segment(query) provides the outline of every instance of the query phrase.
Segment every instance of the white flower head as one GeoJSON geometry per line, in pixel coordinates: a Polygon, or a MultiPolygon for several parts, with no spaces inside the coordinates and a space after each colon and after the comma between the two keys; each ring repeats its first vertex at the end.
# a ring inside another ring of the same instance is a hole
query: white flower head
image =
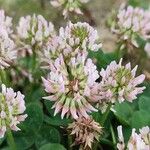
{"type": "Polygon", "coordinates": [[[145,39],[143,40],[147,40],[150,39],[150,12],[149,10],[145,10],[141,8],[137,7],[128,6],[126,7],[121,7],[119,10],[117,17],[116,26],[112,28],[115,33],[118,34],[120,39],[119,40],[123,42],[123,41],[127,41],[125,43],[128,48],[130,47],[128,46],[139,47],[139,45],[136,38],[139,37],[145,39]]]}
{"type": "Polygon", "coordinates": [[[7,130],[7,128],[9,128],[15,131],[21,130],[16,126],[21,123],[20,122],[24,121],[27,116],[26,114],[23,114],[26,108],[25,106],[24,95],[23,95],[19,92],[16,93],[12,88],[6,88],[6,87],[3,83],[2,86],[2,92],[0,94],[0,136],[1,138],[4,137],[5,133],[7,130]]]}
{"type": "Polygon", "coordinates": [[[145,75],[143,74],[136,77],[136,73],[137,67],[136,65],[132,70],[131,68],[131,64],[129,63],[124,66],[122,64],[122,58],[118,64],[114,61],[110,63],[105,70],[103,68],[100,73],[102,80],[99,85],[99,91],[100,89],[99,95],[101,96],[101,100],[106,100],[113,103],[117,100],[121,103],[122,102],[125,100],[131,102],[135,99],[136,99],[138,94],[142,93],[145,88],[146,87],[138,87],[144,80],[145,79],[145,75]]]}
{"type": "Polygon", "coordinates": [[[102,44],[97,44],[98,39],[99,39],[97,31],[87,23],[83,23],[79,22],[75,24],[69,22],[65,28],[62,27],[60,28],[58,36],[55,36],[48,41],[46,45],[43,49],[43,52],[41,57],[43,62],[49,63],[50,62],[56,59],[62,53],[67,63],[70,61],[71,57],[76,57],[79,53],[84,55],[87,56],[89,50],[93,51],[97,51],[101,48],[102,44]]]}
{"type": "Polygon", "coordinates": [[[99,76],[95,66],[90,59],[86,60],[86,56],[79,54],[76,58],[74,57],[73,56],[68,64],[66,64],[64,59],[62,55],[59,56],[55,61],[50,64],[50,72],[48,78],[46,79],[43,78],[43,82],[44,84],[45,90],[49,95],[50,96],[44,98],[55,102],[53,107],[51,108],[55,108],[55,110],[54,115],[55,115],[61,111],[61,115],[62,119],[65,115],[69,116],[70,115],[75,119],[79,117],[79,115],[84,116],[86,119],[89,115],[87,114],[93,111],[98,111],[92,106],[95,102],[93,96],[93,94],[91,90],[94,85],[96,80],[99,76]]]}
{"type": "Polygon", "coordinates": [[[0,69],[2,69],[6,68],[10,66],[10,63],[17,58],[17,52],[15,48],[16,48],[14,41],[10,39],[6,31],[7,30],[5,30],[1,28],[0,29],[0,69]]]}
{"type": "Polygon", "coordinates": [[[35,14],[32,16],[21,17],[19,23],[18,28],[17,26],[18,37],[20,41],[23,45],[27,47],[27,45],[33,48],[33,47],[37,50],[41,50],[42,46],[47,43],[48,40],[55,35],[54,28],[53,24],[50,22],[46,21],[44,17],[40,15],[35,15],[35,14]]]}

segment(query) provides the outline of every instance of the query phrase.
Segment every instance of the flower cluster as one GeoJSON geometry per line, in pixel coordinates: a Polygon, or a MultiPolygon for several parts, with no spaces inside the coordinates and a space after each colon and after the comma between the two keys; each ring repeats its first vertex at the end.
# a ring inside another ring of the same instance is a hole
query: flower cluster
{"type": "Polygon", "coordinates": [[[15,44],[13,40],[12,40],[10,36],[12,32],[12,18],[5,16],[4,11],[2,10],[0,10],[0,69],[3,69],[9,66],[12,61],[12,60],[16,59],[17,55],[15,48],[15,44]]]}
{"type": "Polygon", "coordinates": [[[92,106],[94,102],[98,102],[102,106],[108,103],[113,103],[117,100],[122,103],[125,100],[132,102],[132,100],[136,99],[137,94],[141,94],[146,87],[137,87],[144,81],[145,77],[143,74],[135,78],[137,66],[132,70],[131,68],[131,64],[129,63],[125,66],[122,65],[122,58],[118,64],[114,61],[109,65],[107,66],[106,70],[102,69],[99,75],[95,65],[93,64],[91,59],[87,59],[88,51],[90,49],[96,52],[100,48],[101,44],[96,44],[96,40],[98,39],[97,32],[91,27],[86,23],[79,23],[74,24],[70,23],[65,28],[61,28],[58,36],[55,37],[49,41],[45,50],[45,59],[49,64],[47,69],[50,69],[50,73],[47,79],[43,78],[43,82],[45,87],[46,92],[51,95],[45,98],[55,102],[53,108],[55,108],[55,114],[61,112],[62,119],[65,114],[70,115],[76,119],[81,115],[87,118],[89,112],[97,110],[92,106]],[[101,76],[102,79],[100,83],[95,81],[101,76]]]}
{"type": "Polygon", "coordinates": [[[33,16],[29,16],[23,17],[20,18],[19,24],[17,28],[17,32],[18,36],[20,42],[24,47],[29,49],[30,47],[31,52],[31,54],[33,50],[38,51],[36,50],[41,50],[42,46],[46,44],[48,40],[54,36],[55,34],[54,27],[52,23],[51,22],[47,22],[44,17],[40,15],[36,15],[34,14],[33,16]]]}
{"type": "Polygon", "coordinates": [[[82,148],[86,149],[87,147],[91,148],[92,144],[94,141],[95,140],[99,141],[100,136],[102,133],[102,127],[96,122],[91,118],[90,117],[86,119],[81,117],[80,118],[75,121],[76,122],[71,123],[68,127],[69,130],[71,130],[71,135],[75,135],[75,140],[74,144],[79,145],[77,144],[81,144],[83,146],[82,148]]]}
{"type": "Polygon", "coordinates": [[[64,28],[60,28],[59,35],[54,37],[49,40],[44,48],[44,57],[46,62],[48,62],[48,67],[47,67],[50,71],[47,78],[42,78],[45,90],[49,95],[43,98],[54,102],[53,108],[55,108],[54,115],[61,113],[62,120],[66,116],[71,116],[75,121],[68,128],[72,130],[72,134],[76,136],[75,144],[84,144],[84,148],[91,148],[91,145],[94,140],[99,138],[101,131],[101,127],[89,117],[89,114],[94,111],[97,111],[96,106],[98,104],[107,106],[108,103],[115,103],[117,99],[120,102],[127,100],[131,102],[136,98],[137,94],[142,93],[145,87],[138,87],[144,80],[146,76],[142,75],[135,77],[137,68],[137,66],[133,69],[131,69],[131,64],[129,63],[123,67],[122,62],[122,58],[118,64],[114,61],[109,65],[107,66],[106,70],[102,69],[100,73],[98,72],[96,67],[90,58],[87,58],[89,50],[96,51],[101,47],[101,44],[97,44],[96,42],[98,38],[97,33],[93,28],[86,23],[80,23],[72,24],[71,22],[64,28]],[[97,82],[97,79],[103,79],[99,82],[97,82]]]}
{"type": "Polygon", "coordinates": [[[83,23],[79,22],[74,24],[70,22],[69,22],[67,26],[64,28],[62,27],[60,28],[58,36],[53,37],[52,39],[48,41],[46,45],[43,49],[43,57],[42,55],[43,61],[49,62],[57,58],[61,52],[65,57],[66,61],[70,60],[71,57],[74,57],[79,54],[77,53],[83,53],[81,54],[87,55],[89,50],[96,51],[97,51],[101,48],[102,44],[97,44],[98,39],[98,35],[96,30],[87,23],[83,23]]]}
{"type": "Polygon", "coordinates": [[[25,105],[24,99],[24,95],[23,95],[19,92],[16,93],[12,88],[6,88],[6,87],[3,83],[2,88],[2,92],[0,94],[0,138],[4,137],[5,133],[8,127],[9,128],[15,131],[21,130],[16,126],[21,122],[24,121],[27,116],[26,114],[23,114],[26,108],[25,105]]]}
{"type": "Polygon", "coordinates": [[[88,112],[95,111],[97,110],[91,105],[94,103],[92,91],[91,90],[94,85],[96,80],[99,77],[98,72],[95,65],[93,64],[91,59],[86,60],[85,56],[80,54],[76,57],[78,58],[72,57],[71,59],[67,66],[65,63],[65,61],[62,55],[55,60],[54,64],[51,64],[50,67],[51,72],[50,73],[47,80],[43,78],[43,82],[45,87],[45,91],[49,93],[51,95],[47,97],[44,98],[55,102],[54,106],[55,110],[54,114],[56,114],[61,111],[61,117],[63,118],[65,114],[69,115],[71,114],[73,118],[77,119],[79,115],[84,116],[86,119],[88,116],[88,112]]]}
{"type": "Polygon", "coordinates": [[[80,8],[82,4],[82,3],[86,3],[90,0],[52,0],[51,3],[52,6],[58,8],[58,7],[62,7],[63,9],[63,15],[66,19],[71,11],[72,12],[78,14],[82,14],[82,10],[81,12],[80,8]]]}
{"type": "Polygon", "coordinates": [[[118,34],[121,38],[121,40],[127,41],[126,42],[124,46],[132,46],[137,47],[139,46],[136,39],[138,38],[136,37],[144,38],[142,39],[146,40],[150,39],[150,12],[149,10],[145,10],[141,8],[136,7],[136,8],[131,7],[133,6],[128,6],[127,8],[121,7],[119,11],[117,16],[117,20],[115,28],[113,28],[113,31],[118,34]]]}
{"type": "Polygon", "coordinates": [[[124,66],[122,64],[122,58],[119,63],[118,65],[115,61],[111,62],[111,64],[107,66],[106,70],[102,69],[100,73],[102,80],[99,85],[99,93],[101,101],[103,102],[103,100],[113,103],[117,100],[120,102],[122,102],[125,100],[131,102],[135,99],[136,99],[138,94],[142,93],[145,88],[146,87],[138,87],[138,85],[142,83],[144,81],[145,77],[146,76],[142,74],[142,75],[135,77],[137,68],[137,66],[135,66],[132,70],[131,68],[131,64],[129,63],[124,66]]]}
{"type": "MultiPolygon", "coordinates": [[[[139,129],[140,133],[139,134],[135,132],[137,130],[133,129],[132,128],[132,133],[129,140],[127,144],[127,150],[149,150],[150,146],[149,148],[150,144],[150,129],[147,125],[146,127],[144,127],[141,129],[139,129]]],[[[119,142],[117,145],[118,150],[125,150],[125,146],[126,148],[124,141],[124,139],[122,131],[122,126],[118,126],[117,128],[118,132],[119,142]]]]}

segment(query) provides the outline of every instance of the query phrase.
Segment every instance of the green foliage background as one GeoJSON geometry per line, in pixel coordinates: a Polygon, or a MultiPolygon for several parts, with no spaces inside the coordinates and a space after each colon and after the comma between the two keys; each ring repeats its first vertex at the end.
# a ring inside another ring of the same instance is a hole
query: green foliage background
{"type": "MultiPolygon", "coordinates": [[[[20,125],[21,131],[13,133],[15,138],[16,145],[18,150],[60,150],[71,149],[69,146],[70,142],[67,136],[68,134],[64,128],[73,120],[69,119],[63,119],[62,121],[59,115],[53,117],[53,110],[51,109],[52,103],[48,101],[41,100],[44,95],[44,91],[42,85],[41,76],[45,74],[37,69],[34,74],[36,81],[35,83],[30,83],[26,78],[22,78],[22,80],[18,81],[17,85],[13,85],[10,77],[4,76],[8,79],[4,81],[11,81],[5,84],[13,87],[17,90],[21,90],[25,94],[26,98],[26,107],[27,105],[26,113],[28,114],[28,118],[20,125]]],[[[126,142],[131,134],[132,127],[138,129],[144,126],[149,125],[150,127],[150,85],[149,81],[144,83],[147,88],[141,96],[136,100],[132,103],[125,102],[121,104],[117,103],[114,107],[115,111],[110,113],[108,119],[104,125],[104,132],[103,136],[100,140],[100,143],[104,149],[116,149],[117,138],[117,134],[116,127],[121,124],[123,125],[123,129],[126,142]]],[[[55,24],[56,28],[62,26],[60,25],[65,24],[65,22],[58,12],[49,4],[49,0],[45,0],[43,5],[41,0],[0,0],[0,8],[5,10],[9,16],[13,16],[15,25],[18,21],[20,16],[30,15],[34,13],[41,14],[48,20],[52,21],[55,24]]],[[[89,57],[96,59],[98,69],[104,68],[113,60],[120,60],[120,55],[115,52],[106,54],[101,51],[97,53],[90,52],[89,57]]],[[[129,0],[129,4],[135,6],[139,6],[144,8],[148,8],[149,0],[129,0]]],[[[20,60],[20,64],[28,68],[32,68],[32,58],[27,58],[20,60]]],[[[6,139],[4,138],[0,140],[1,150],[9,150],[6,139]]],[[[92,114],[95,119],[99,124],[103,115],[99,112],[92,114]]],[[[21,72],[17,71],[19,77],[20,73],[21,72]]],[[[9,73],[9,70],[5,71],[9,73]]]]}

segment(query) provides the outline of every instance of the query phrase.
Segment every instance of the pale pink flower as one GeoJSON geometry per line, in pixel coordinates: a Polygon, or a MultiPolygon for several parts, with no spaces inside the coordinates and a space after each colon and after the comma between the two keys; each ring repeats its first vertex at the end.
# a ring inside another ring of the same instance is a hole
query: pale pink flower
{"type": "Polygon", "coordinates": [[[90,149],[92,148],[92,144],[95,140],[99,141],[100,136],[102,133],[102,127],[90,117],[86,119],[87,118],[81,117],[78,118],[78,119],[73,122],[74,123],[69,124],[68,129],[71,130],[71,136],[72,134],[75,138],[75,140],[74,144],[76,145],[80,145],[80,148],[87,149],[85,148],[90,148],[90,149]]]}
{"type": "Polygon", "coordinates": [[[12,29],[12,18],[11,18],[7,16],[5,16],[5,14],[4,10],[0,10],[0,69],[2,69],[7,68],[14,59],[16,59],[17,56],[15,48],[15,44],[13,40],[11,38],[11,33],[13,32],[12,29]]]}
{"type": "MultiPolygon", "coordinates": [[[[138,129],[140,130],[140,134],[139,134],[135,132],[137,130],[133,129],[132,128],[132,133],[130,137],[128,142],[127,143],[127,150],[149,150],[150,148],[150,131],[148,126],[146,127],[141,128],[143,129],[138,129]],[[146,141],[145,139],[146,136],[146,141]],[[147,140],[148,138],[148,142],[147,140]]],[[[118,129],[119,143],[117,145],[118,150],[125,150],[124,138],[122,132],[122,126],[120,126],[116,129],[118,129]]]]}
{"type": "MultiPolygon", "coordinates": [[[[136,7],[136,8],[131,7],[133,6],[130,6],[126,7],[122,7],[120,8],[118,13],[117,18],[116,26],[111,29],[120,36],[120,40],[124,41],[128,41],[128,45],[129,43],[136,47],[138,47],[139,46],[136,39],[138,36],[146,40],[150,38],[150,12],[149,10],[145,10],[141,8],[136,7]]],[[[128,46],[127,44],[126,46],[128,46]]]]}
{"type": "Polygon", "coordinates": [[[6,68],[10,66],[10,63],[17,58],[17,52],[15,48],[16,47],[14,41],[9,38],[6,30],[0,27],[0,69],[2,69],[6,68]]]}
{"type": "Polygon", "coordinates": [[[78,14],[82,14],[82,10],[81,12],[80,8],[82,4],[82,3],[86,3],[90,0],[51,0],[50,2],[52,6],[56,8],[60,8],[63,9],[63,14],[64,18],[67,18],[68,17],[70,12],[72,12],[78,14]]]}
{"type": "Polygon", "coordinates": [[[135,99],[136,99],[138,94],[142,93],[145,88],[146,87],[138,87],[144,80],[145,79],[145,75],[143,74],[136,77],[135,75],[136,75],[137,66],[135,66],[132,70],[131,68],[131,64],[129,63],[124,66],[122,64],[122,58],[118,64],[114,61],[110,63],[105,70],[103,68],[100,73],[102,80],[99,85],[99,91],[100,101],[106,100],[107,101],[113,103],[118,100],[120,103],[126,100],[130,102],[131,102],[135,99]]]}
{"type": "Polygon", "coordinates": [[[3,83],[2,86],[2,92],[0,94],[0,101],[1,99],[0,106],[0,136],[1,138],[4,137],[5,133],[8,127],[9,128],[15,131],[21,130],[16,126],[21,123],[20,122],[24,121],[27,116],[27,114],[23,114],[26,108],[25,106],[24,95],[23,95],[19,92],[16,93],[12,88],[6,88],[6,87],[3,83]]]}
{"type": "Polygon", "coordinates": [[[96,43],[98,40],[99,39],[97,31],[87,23],[78,22],[74,24],[70,22],[69,22],[67,26],[64,28],[60,28],[59,35],[66,43],[72,47],[75,47],[75,49],[79,48],[80,49],[83,51],[90,50],[94,51],[98,51],[101,48],[102,44],[100,43],[98,44],[96,43]]]}
{"type": "Polygon", "coordinates": [[[44,98],[55,102],[52,108],[55,108],[54,116],[55,115],[59,112],[61,112],[61,117],[63,118],[66,113],[68,117],[70,115],[75,119],[79,117],[79,115],[83,116],[87,118],[89,115],[87,114],[93,111],[98,111],[91,105],[95,102],[92,98],[93,94],[91,90],[94,85],[96,80],[99,77],[98,72],[95,65],[93,64],[91,59],[87,59],[87,61],[85,55],[78,54],[77,58],[73,57],[71,58],[69,63],[66,63],[62,55],[60,55],[54,62],[51,62],[50,67],[50,71],[49,75],[47,79],[42,78],[46,92],[50,94],[50,96],[44,98]]]}
{"type": "Polygon", "coordinates": [[[30,49],[41,50],[42,46],[47,43],[47,41],[55,35],[54,27],[52,23],[47,21],[46,21],[44,17],[40,15],[36,15],[34,14],[33,16],[29,16],[23,17],[20,18],[19,24],[17,28],[18,37],[20,41],[21,44],[26,47],[30,47],[30,49]]]}
{"type": "Polygon", "coordinates": [[[64,28],[62,27],[60,28],[58,36],[56,36],[50,39],[44,47],[42,52],[43,52],[41,57],[40,57],[42,62],[50,63],[52,61],[56,59],[59,55],[61,52],[64,56],[67,64],[70,60],[71,57],[76,57],[78,54],[79,53],[86,55],[87,55],[89,50],[96,51],[98,51],[101,46],[101,42],[100,44],[97,44],[98,39],[98,35],[96,30],[87,23],[83,23],[79,22],[75,24],[72,24],[70,21],[67,26],[64,28]]]}

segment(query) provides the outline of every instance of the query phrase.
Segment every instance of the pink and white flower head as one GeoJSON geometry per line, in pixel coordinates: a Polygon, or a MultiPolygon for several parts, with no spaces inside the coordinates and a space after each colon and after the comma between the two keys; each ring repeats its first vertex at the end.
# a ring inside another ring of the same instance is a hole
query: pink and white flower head
{"type": "MultiPolygon", "coordinates": [[[[142,127],[144,128],[140,129],[140,134],[139,134],[135,132],[137,130],[133,129],[132,128],[132,133],[129,140],[127,144],[127,150],[149,150],[150,146],[150,130],[148,126],[146,127],[142,127]],[[146,136],[146,141],[145,139],[146,136]],[[142,135],[141,133],[142,131],[142,135]]],[[[116,129],[118,130],[119,142],[117,145],[118,150],[125,150],[124,138],[123,137],[122,130],[122,126],[120,126],[116,129]]]]}
{"type": "Polygon", "coordinates": [[[3,83],[2,86],[2,92],[0,94],[0,127],[0,138],[4,137],[5,133],[7,130],[9,128],[15,131],[21,130],[16,126],[21,123],[20,122],[24,121],[27,116],[26,114],[23,114],[26,108],[25,105],[24,99],[24,95],[23,95],[19,92],[16,93],[12,88],[6,88],[6,87],[3,83]]]}
{"type": "Polygon", "coordinates": [[[121,7],[118,13],[117,18],[118,22],[116,24],[116,29],[113,29],[117,34],[121,36],[121,39],[126,41],[130,42],[133,46],[138,47],[138,44],[136,40],[137,36],[138,36],[146,40],[150,38],[150,12],[149,10],[145,10],[141,8],[136,7],[136,8],[131,7],[133,6],[129,6],[125,8],[123,7],[121,7]]]}
{"type": "Polygon", "coordinates": [[[90,0],[51,0],[50,2],[53,7],[58,8],[62,8],[63,10],[63,14],[64,18],[66,18],[70,15],[68,14],[72,12],[78,14],[82,14],[82,10],[81,12],[80,8],[82,4],[82,3],[86,3],[90,0]]]}
{"type": "Polygon", "coordinates": [[[75,136],[75,140],[74,144],[76,145],[80,145],[81,148],[86,149],[86,148],[91,149],[92,145],[92,144],[95,140],[99,141],[100,136],[102,133],[102,127],[90,117],[89,118],[79,117],[78,119],[73,122],[74,123],[69,124],[68,129],[71,130],[71,135],[75,136]]]}
{"type": "Polygon", "coordinates": [[[21,43],[22,44],[26,47],[31,47],[32,50],[33,46],[35,50],[40,50],[43,45],[54,35],[55,35],[54,28],[53,24],[50,22],[46,21],[44,17],[40,15],[36,15],[34,14],[33,16],[29,16],[23,17],[20,18],[19,24],[17,28],[18,37],[21,43]]]}
{"type": "Polygon", "coordinates": [[[135,78],[137,67],[136,65],[132,70],[131,68],[131,64],[129,63],[124,66],[122,64],[122,58],[119,63],[118,65],[116,62],[116,61],[111,62],[104,71],[104,69],[101,70],[100,75],[102,78],[102,80],[99,85],[99,90],[100,90],[99,94],[101,98],[102,101],[105,100],[109,102],[114,103],[117,99],[120,103],[126,100],[130,102],[131,102],[135,99],[136,99],[138,94],[142,93],[145,88],[146,87],[138,87],[138,85],[142,83],[144,81],[145,77],[143,74],[136,77],[135,78]]]}
{"type": "Polygon", "coordinates": [[[12,27],[12,18],[7,16],[5,16],[5,14],[4,10],[0,10],[0,28],[4,28],[2,29],[4,30],[8,33],[6,34],[11,34],[13,32],[12,27]]]}
{"type": "Polygon", "coordinates": [[[11,40],[8,36],[7,31],[0,27],[0,69],[2,69],[6,68],[10,66],[10,63],[17,58],[17,52],[15,48],[15,44],[13,40],[11,40]]]}
{"type": "Polygon", "coordinates": [[[101,44],[98,44],[96,43],[98,39],[98,35],[96,30],[88,24],[79,22],[75,24],[72,24],[70,21],[67,26],[65,28],[61,27],[59,33],[59,35],[54,37],[50,40],[49,41],[43,49],[43,52],[42,61],[47,62],[54,60],[58,57],[61,52],[64,56],[67,62],[70,61],[71,56],[72,57],[76,57],[78,54],[79,53],[86,55],[87,55],[89,50],[96,51],[98,51],[101,46],[101,44]]]}
{"type": "Polygon", "coordinates": [[[97,51],[101,48],[102,44],[101,43],[99,44],[96,43],[99,38],[98,35],[97,31],[87,23],[78,22],[74,24],[70,22],[69,22],[67,26],[64,28],[60,28],[59,35],[67,44],[74,48],[74,52],[77,49],[82,50],[83,52],[88,50],[97,51]]]}
{"type": "Polygon", "coordinates": [[[60,112],[61,112],[61,118],[63,118],[66,114],[67,116],[71,115],[73,118],[77,119],[80,115],[85,117],[86,119],[89,115],[87,114],[93,111],[98,111],[91,105],[96,101],[92,98],[93,94],[91,90],[99,76],[95,65],[93,64],[91,59],[87,59],[87,61],[85,55],[77,54],[79,55],[75,58],[73,56],[68,64],[66,64],[64,59],[62,55],[59,56],[50,66],[50,71],[49,75],[47,79],[42,78],[44,84],[45,90],[49,95],[48,97],[44,97],[44,99],[47,99],[51,101],[54,101],[54,104],[52,108],[55,108],[54,116],[55,115],[60,112]]]}

